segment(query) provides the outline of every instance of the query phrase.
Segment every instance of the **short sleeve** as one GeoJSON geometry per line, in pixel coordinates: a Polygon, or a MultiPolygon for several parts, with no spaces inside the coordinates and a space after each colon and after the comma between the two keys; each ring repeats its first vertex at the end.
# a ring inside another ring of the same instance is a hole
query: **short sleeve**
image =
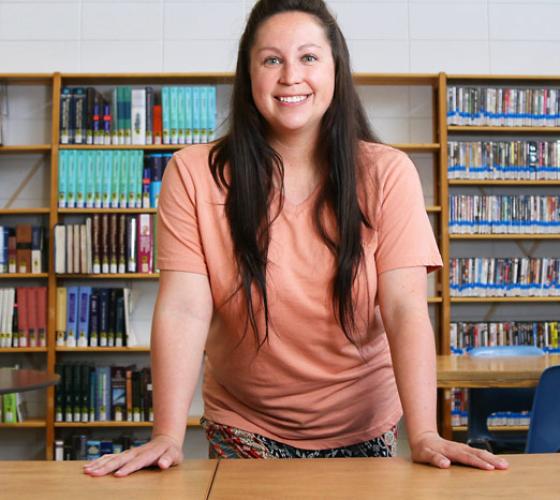
{"type": "Polygon", "coordinates": [[[192,272],[202,274],[208,274],[202,246],[197,216],[196,197],[196,188],[188,168],[183,164],[181,159],[174,155],[168,163],[162,181],[162,185],[158,205],[157,247],[158,251],[157,264],[159,269],[192,272]]]}
{"type": "Polygon", "coordinates": [[[381,184],[381,203],[376,220],[378,239],[375,256],[378,273],[402,267],[426,266],[428,273],[442,267],[442,260],[426,210],[419,175],[413,163],[404,153],[396,152],[387,159],[388,163],[381,184]]]}

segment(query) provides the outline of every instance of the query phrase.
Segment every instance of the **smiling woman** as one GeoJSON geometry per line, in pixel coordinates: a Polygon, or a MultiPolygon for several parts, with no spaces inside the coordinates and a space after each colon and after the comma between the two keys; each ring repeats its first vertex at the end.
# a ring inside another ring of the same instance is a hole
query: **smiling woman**
{"type": "Polygon", "coordinates": [[[407,155],[375,141],[353,85],[348,49],[340,29],[322,0],[260,0],[253,8],[239,45],[229,132],[214,144],[188,146],[174,155],[165,172],[158,208],[158,265],[161,276],[152,329],[152,368],[155,423],[151,442],[118,455],[102,457],[85,468],[94,477],[113,472],[122,477],[144,466],[156,465],[164,469],[181,461],[186,420],[202,358],[206,354],[203,392],[205,407],[202,423],[209,439],[211,456],[260,458],[390,456],[396,452],[396,427],[404,406],[413,460],[445,468],[455,461],[486,469],[505,468],[507,464],[487,452],[441,439],[436,430],[435,348],[427,307],[426,274],[441,266],[441,259],[425,210],[418,173],[407,155]]]}

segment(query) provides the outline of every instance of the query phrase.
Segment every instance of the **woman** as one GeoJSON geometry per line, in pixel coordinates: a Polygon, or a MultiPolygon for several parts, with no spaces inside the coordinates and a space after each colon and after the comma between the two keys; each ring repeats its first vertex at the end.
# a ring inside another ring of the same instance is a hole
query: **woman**
{"type": "Polygon", "coordinates": [[[505,468],[508,464],[489,453],[442,439],[436,431],[436,385],[433,335],[427,310],[426,273],[442,265],[426,213],[418,176],[410,160],[400,151],[375,143],[353,87],[347,47],[338,26],[321,0],[262,0],[255,5],[240,43],[229,133],[214,145],[189,146],[176,154],[166,170],[159,207],[159,249],[160,287],[153,320],[152,357],[155,423],[151,442],[139,448],[101,458],[86,467],[86,472],[95,476],[112,472],[121,477],[150,464],[164,469],[181,462],[187,416],[203,355],[206,347],[204,387],[205,415],[202,422],[210,442],[211,456],[241,457],[393,456],[398,422],[404,406],[413,460],[444,468],[456,461],[484,469],[505,468]]]}

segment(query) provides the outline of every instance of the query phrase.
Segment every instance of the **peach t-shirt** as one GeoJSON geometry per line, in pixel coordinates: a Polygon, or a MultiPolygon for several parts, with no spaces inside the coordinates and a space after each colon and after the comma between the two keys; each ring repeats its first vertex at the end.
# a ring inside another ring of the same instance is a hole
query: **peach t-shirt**
{"type": "MultiPolygon", "coordinates": [[[[334,258],[314,229],[312,216],[317,190],[297,206],[285,199],[282,212],[272,225],[267,271],[270,316],[269,337],[258,353],[252,330],[243,335],[247,317],[242,292],[233,295],[238,283],[230,232],[224,209],[225,193],[216,186],[208,166],[209,145],[189,146],[176,153],[166,168],[159,200],[158,221],[158,265],[160,269],[204,274],[208,276],[214,303],[214,311],[206,347],[203,393],[206,418],[262,435],[303,449],[325,449],[350,445],[376,437],[396,424],[402,413],[386,336],[379,312],[376,295],[378,274],[399,267],[426,266],[429,271],[441,266],[442,262],[425,209],[421,187],[416,169],[406,154],[385,145],[363,143],[360,150],[364,173],[359,185],[360,202],[374,228],[362,230],[365,261],[354,289],[356,295],[355,316],[360,327],[361,354],[345,337],[333,314],[331,283],[334,271],[334,258]]],[[[261,336],[264,332],[263,308],[256,304],[261,336]]],[[[272,204],[277,203],[278,191],[272,204]]]]}

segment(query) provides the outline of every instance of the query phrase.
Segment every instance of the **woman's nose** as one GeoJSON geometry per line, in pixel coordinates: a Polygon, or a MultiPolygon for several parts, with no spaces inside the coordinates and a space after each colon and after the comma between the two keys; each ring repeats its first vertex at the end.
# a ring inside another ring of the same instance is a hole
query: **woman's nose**
{"type": "Polygon", "coordinates": [[[289,61],[285,61],[282,69],[281,78],[281,83],[288,85],[293,85],[299,83],[301,80],[301,75],[297,64],[289,61]]]}

